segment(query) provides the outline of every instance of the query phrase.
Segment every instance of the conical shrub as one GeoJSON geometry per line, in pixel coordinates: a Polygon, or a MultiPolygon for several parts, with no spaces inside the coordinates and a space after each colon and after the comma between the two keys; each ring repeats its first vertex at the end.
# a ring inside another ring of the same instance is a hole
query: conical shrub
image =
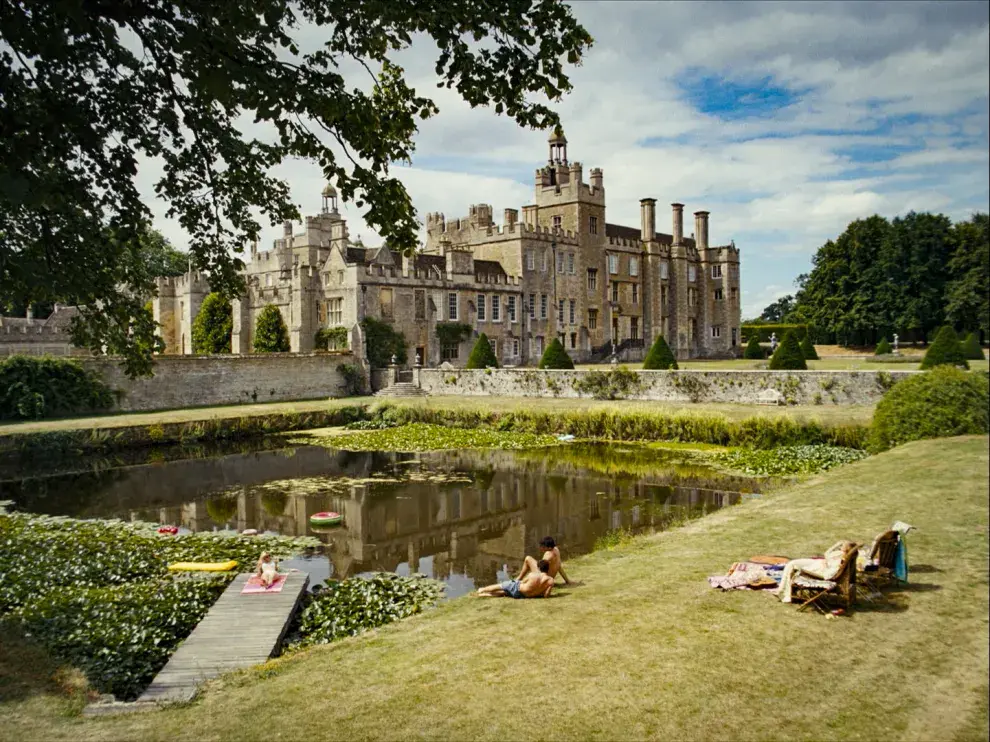
{"type": "Polygon", "coordinates": [[[569,356],[558,338],[554,338],[552,342],[547,347],[538,365],[539,369],[573,369],[574,365],[572,360],[569,356]]]}
{"type": "Polygon", "coordinates": [[[806,360],[819,360],[819,357],[815,348],[810,339],[810,336],[806,334],[800,344],[800,347],[806,360]]]}
{"type": "Polygon", "coordinates": [[[193,322],[192,331],[193,352],[199,354],[227,354],[231,352],[232,321],[232,308],[229,300],[217,293],[210,293],[204,300],[193,322]]]}
{"type": "Polygon", "coordinates": [[[963,342],[963,349],[965,358],[969,360],[985,360],[986,357],[981,347],[976,332],[969,333],[963,342]]]}
{"type": "Polygon", "coordinates": [[[770,370],[807,370],[807,364],[796,333],[792,330],[788,330],[770,360],[769,366],[770,370]]]}
{"type": "Polygon", "coordinates": [[[657,336],[644,361],[643,368],[647,370],[659,370],[678,369],[678,365],[672,352],[662,334],[657,336]]]}
{"type": "Polygon", "coordinates": [[[473,369],[498,368],[497,359],[486,334],[481,332],[470,354],[465,369],[473,369]]]}
{"type": "Polygon", "coordinates": [[[752,333],[744,351],[744,358],[752,360],[761,360],[765,359],[765,352],[759,341],[758,333],[752,333]]]}
{"type": "Polygon", "coordinates": [[[875,351],[875,355],[887,355],[892,353],[892,349],[891,346],[885,337],[883,337],[876,346],[875,351]]]}
{"type": "Polygon", "coordinates": [[[969,368],[962,345],[951,326],[944,326],[939,331],[934,341],[927,351],[921,364],[921,369],[926,370],[942,365],[952,365],[964,368],[969,368]]]}
{"type": "Polygon", "coordinates": [[[258,316],[253,344],[253,350],[257,353],[272,353],[289,352],[290,347],[288,331],[279,309],[274,304],[268,304],[261,311],[258,316]]]}

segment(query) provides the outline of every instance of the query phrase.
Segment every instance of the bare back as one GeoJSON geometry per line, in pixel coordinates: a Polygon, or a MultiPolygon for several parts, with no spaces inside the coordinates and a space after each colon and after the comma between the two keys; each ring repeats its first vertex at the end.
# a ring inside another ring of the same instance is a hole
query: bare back
{"type": "Polygon", "coordinates": [[[561,564],[561,559],[559,549],[556,545],[553,549],[547,550],[542,554],[542,559],[545,560],[549,563],[549,569],[548,573],[551,578],[555,578],[560,570],[561,564]]]}
{"type": "Polygon", "coordinates": [[[528,598],[547,597],[554,584],[554,578],[547,574],[536,572],[529,574],[521,580],[519,587],[519,591],[528,598]]]}

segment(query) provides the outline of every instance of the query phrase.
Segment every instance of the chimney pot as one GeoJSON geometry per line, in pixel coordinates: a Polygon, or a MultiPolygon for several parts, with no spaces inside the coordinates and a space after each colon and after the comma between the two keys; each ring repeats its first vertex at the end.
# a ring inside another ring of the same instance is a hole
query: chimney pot
{"type": "Polygon", "coordinates": [[[707,249],[708,245],[709,219],[709,211],[696,211],[695,217],[696,248],[700,250],[707,249]]]}
{"type": "Polygon", "coordinates": [[[641,207],[641,239],[644,241],[655,241],[656,229],[655,208],[656,200],[651,198],[647,198],[640,201],[641,207]]]}
{"type": "Polygon", "coordinates": [[[683,220],[683,204],[677,203],[672,203],[672,217],[673,245],[680,245],[684,243],[683,220]]]}

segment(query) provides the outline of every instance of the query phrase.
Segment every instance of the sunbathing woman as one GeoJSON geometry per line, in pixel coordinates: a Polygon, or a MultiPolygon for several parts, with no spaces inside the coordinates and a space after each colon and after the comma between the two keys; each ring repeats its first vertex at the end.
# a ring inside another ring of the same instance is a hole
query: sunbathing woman
{"type": "Polygon", "coordinates": [[[823,558],[810,558],[790,560],[785,565],[778,593],[781,602],[790,603],[792,598],[792,580],[801,573],[817,579],[826,580],[832,580],[837,576],[847,553],[859,547],[855,542],[842,540],[836,543],[826,552],[823,558]]]}
{"type": "Polygon", "coordinates": [[[263,552],[259,558],[256,569],[256,575],[259,576],[261,584],[266,588],[270,587],[274,583],[278,576],[278,560],[272,557],[269,552],[263,552]]]}

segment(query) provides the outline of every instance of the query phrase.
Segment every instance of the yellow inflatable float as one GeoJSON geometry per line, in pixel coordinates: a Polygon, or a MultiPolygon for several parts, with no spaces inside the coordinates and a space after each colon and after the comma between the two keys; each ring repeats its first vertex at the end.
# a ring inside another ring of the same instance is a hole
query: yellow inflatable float
{"type": "Polygon", "coordinates": [[[224,572],[232,570],[238,565],[238,561],[230,560],[225,562],[216,562],[212,563],[200,562],[179,562],[168,565],[168,571],[194,571],[217,572],[224,572]]]}

